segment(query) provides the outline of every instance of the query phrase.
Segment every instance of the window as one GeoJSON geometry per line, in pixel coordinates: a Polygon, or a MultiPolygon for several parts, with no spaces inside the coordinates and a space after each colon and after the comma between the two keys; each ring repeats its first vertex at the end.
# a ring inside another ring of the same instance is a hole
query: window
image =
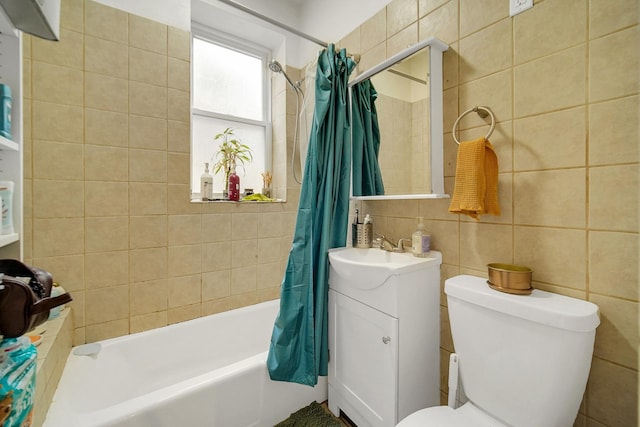
{"type": "Polygon", "coordinates": [[[193,198],[200,198],[200,178],[206,163],[210,163],[210,172],[214,175],[213,182],[214,198],[220,198],[224,187],[224,170],[215,175],[212,169],[221,140],[214,140],[215,135],[222,133],[226,128],[232,128],[235,138],[251,148],[253,160],[244,165],[238,164],[237,173],[240,178],[241,191],[251,187],[255,192],[259,192],[262,186],[262,173],[271,169],[271,137],[269,89],[267,83],[267,63],[269,52],[239,40],[217,34],[194,26],[192,42],[192,116],[191,185],[193,198]]]}

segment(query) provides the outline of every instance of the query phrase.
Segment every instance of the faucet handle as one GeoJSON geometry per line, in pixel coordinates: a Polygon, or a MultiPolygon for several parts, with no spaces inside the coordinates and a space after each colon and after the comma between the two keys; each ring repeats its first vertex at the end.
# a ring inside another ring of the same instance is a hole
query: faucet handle
{"type": "Polygon", "coordinates": [[[406,247],[405,246],[405,242],[408,242],[410,247],[412,246],[412,242],[411,239],[404,238],[400,238],[396,246],[398,250],[399,251],[404,252],[406,247]]]}

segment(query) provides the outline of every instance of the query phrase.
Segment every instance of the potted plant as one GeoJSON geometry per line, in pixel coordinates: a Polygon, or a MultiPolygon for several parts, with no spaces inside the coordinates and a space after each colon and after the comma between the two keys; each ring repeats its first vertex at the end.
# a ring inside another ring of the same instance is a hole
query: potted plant
{"type": "MultiPolygon", "coordinates": [[[[251,162],[253,158],[250,147],[244,144],[238,139],[236,139],[232,128],[228,128],[214,137],[214,141],[223,140],[219,147],[217,153],[213,156],[217,159],[213,166],[214,174],[224,171],[225,177],[225,183],[222,194],[226,195],[228,190],[228,184],[229,176],[232,166],[237,166],[239,162],[244,169],[245,162],[251,162]]],[[[212,158],[212,164],[214,159],[212,158]]]]}

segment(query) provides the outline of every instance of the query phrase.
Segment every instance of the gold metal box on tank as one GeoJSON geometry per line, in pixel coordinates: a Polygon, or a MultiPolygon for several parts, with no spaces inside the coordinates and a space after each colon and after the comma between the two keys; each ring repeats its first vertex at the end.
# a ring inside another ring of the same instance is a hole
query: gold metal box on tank
{"type": "Polygon", "coordinates": [[[524,295],[529,295],[533,289],[531,284],[532,280],[532,270],[528,267],[516,265],[499,263],[491,263],[487,265],[488,267],[488,283],[491,288],[500,291],[513,294],[524,295]]]}

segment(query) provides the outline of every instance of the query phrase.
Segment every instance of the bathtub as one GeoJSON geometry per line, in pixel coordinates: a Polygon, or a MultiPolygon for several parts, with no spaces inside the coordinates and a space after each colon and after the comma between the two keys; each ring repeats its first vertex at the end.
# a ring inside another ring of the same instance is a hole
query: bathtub
{"type": "Polygon", "coordinates": [[[73,348],[67,361],[43,427],[173,427],[177,426],[202,427],[272,427],[291,413],[315,401],[321,402],[327,399],[327,386],[326,377],[319,378],[318,386],[311,387],[290,383],[271,381],[266,368],[267,351],[273,324],[279,308],[279,299],[132,335],[125,336],[73,348]],[[88,355],[73,354],[94,352],[88,355]]]}

